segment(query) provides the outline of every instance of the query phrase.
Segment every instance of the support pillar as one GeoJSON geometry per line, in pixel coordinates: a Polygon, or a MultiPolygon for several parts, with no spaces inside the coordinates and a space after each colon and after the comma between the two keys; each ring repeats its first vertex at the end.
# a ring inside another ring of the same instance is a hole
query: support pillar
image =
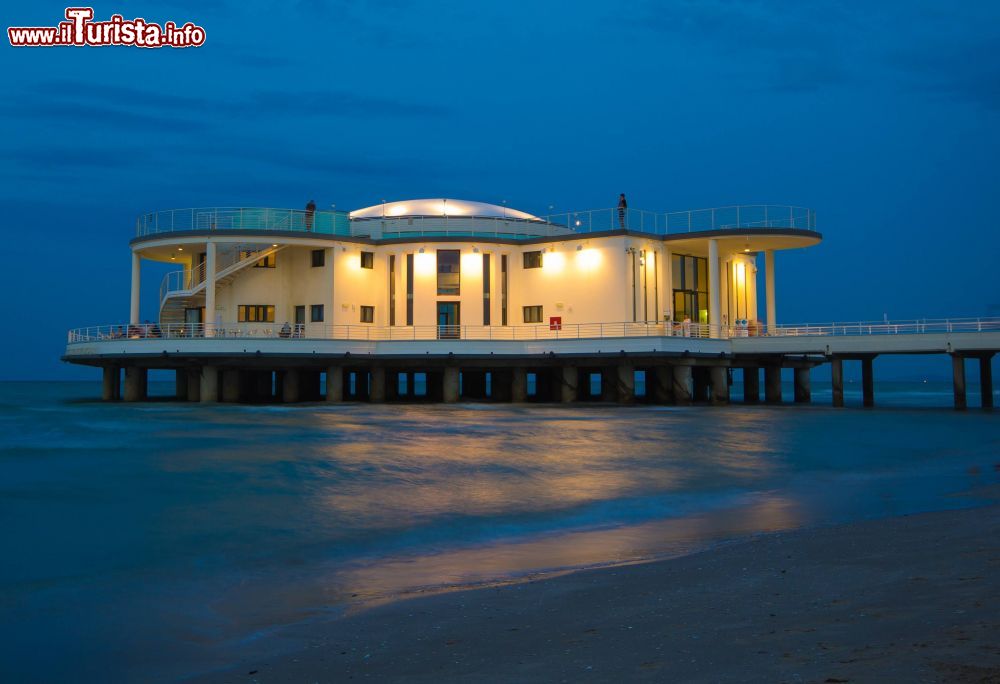
{"type": "MultiPolygon", "coordinates": [[[[386,377],[385,368],[380,366],[376,366],[371,368],[371,376],[370,380],[371,384],[369,400],[373,403],[384,403],[386,399],[386,377]]],[[[396,380],[398,387],[398,376],[396,380]]]]}
{"type": "Polygon", "coordinates": [[[527,390],[527,370],[524,368],[514,368],[512,371],[511,386],[511,402],[520,403],[526,402],[528,397],[527,390]]]}
{"type": "Polygon", "coordinates": [[[116,366],[112,365],[103,367],[102,399],[105,401],[112,401],[120,397],[120,369],[116,366]]]}
{"type": "Polygon", "coordinates": [[[713,405],[725,405],[729,403],[729,390],[727,368],[723,366],[711,366],[709,372],[710,396],[710,403],[713,405]]]}
{"type": "Polygon", "coordinates": [[[672,392],[676,405],[690,405],[692,400],[692,367],[688,365],[677,365],[672,368],[673,383],[672,384],[672,392]]]}
{"type": "Polygon", "coordinates": [[[958,354],[952,354],[953,377],[954,407],[958,410],[963,410],[967,408],[965,368],[965,358],[958,354]]]}
{"type": "Polygon", "coordinates": [[[202,366],[200,376],[200,390],[199,401],[202,403],[214,403],[218,401],[218,369],[214,366],[202,366]]]}
{"type": "Polygon", "coordinates": [[[212,241],[208,241],[206,247],[205,286],[205,313],[204,328],[206,337],[214,336],[214,332],[216,299],[216,244],[212,241]]]}
{"type": "Polygon", "coordinates": [[[873,357],[867,357],[862,359],[862,375],[863,407],[874,407],[873,357]]]}
{"type": "Polygon", "coordinates": [[[570,403],[577,400],[578,394],[579,370],[574,366],[565,366],[561,368],[560,399],[561,403],[570,403]]]}
{"type": "Polygon", "coordinates": [[[811,385],[810,368],[806,367],[798,367],[794,369],[794,401],[797,403],[811,403],[811,385]]]}
{"type": "Polygon", "coordinates": [[[223,372],[222,397],[222,402],[232,403],[236,403],[240,401],[241,391],[241,372],[237,369],[225,369],[223,372]]]}
{"type": "Polygon", "coordinates": [[[760,368],[755,366],[753,367],[747,367],[743,368],[743,383],[744,403],[749,404],[757,404],[760,400],[760,368]]]}
{"type": "Polygon", "coordinates": [[[175,372],[175,399],[178,401],[186,401],[188,393],[188,370],[185,368],[178,368],[175,372]]]}
{"type": "Polygon", "coordinates": [[[721,338],[720,322],[721,308],[718,243],[716,239],[709,239],[708,244],[708,265],[709,311],[709,338],[721,338]]]}
{"type": "Polygon", "coordinates": [[[664,404],[669,403],[672,399],[673,374],[670,366],[662,365],[653,368],[651,373],[647,373],[647,388],[650,380],[652,381],[651,394],[652,400],[656,403],[664,404]]]}
{"type": "Polygon", "coordinates": [[[621,404],[633,404],[635,401],[635,368],[630,364],[620,364],[617,368],[616,379],[617,389],[617,401],[621,404]]]}
{"type": "Polygon", "coordinates": [[[834,357],[830,359],[831,367],[832,403],[833,407],[839,408],[844,406],[843,371],[843,360],[839,357],[834,357]]]}
{"type": "Polygon", "coordinates": [[[344,386],[343,369],[341,366],[330,366],[327,368],[326,381],[326,400],[329,402],[342,402],[344,386]]]}
{"type": "Polygon", "coordinates": [[[186,368],[187,382],[187,401],[192,402],[200,402],[201,378],[201,374],[200,369],[196,368],[186,368]]]}
{"type": "Polygon", "coordinates": [[[770,365],[765,367],[765,401],[770,404],[780,404],[782,401],[781,371],[781,365],[770,365]]]}
{"type": "Polygon", "coordinates": [[[300,399],[300,374],[298,369],[286,369],[283,374],[282,383],[282,401],[285,403],[297,403],[300,399]]]}
{"type": "Polygon", "coordinates": [[[777,325],[776,316],[775,285],[775,259],[774,250],[765,250],[765,277],[767,328],[768,334],[774,334],[777,325]]]}
{"type": "Polygon", "coordinates": [[[993,408],[994,404],[993,394],[992,373],[992,354],[987,354],[979,357],[979,362],[981,398],[981,404],[982,408],[987,409],[993,408]]]}
{"type": "Polygon", "coordinates": [[[459,377],[460,372],[458,367],[445,367],[443,374],[443,403],[455,403],[459,401],[460,396],[459,377]]]}
{"type": "Polygon", "coordinates": [[[125,366],[124,396],[125,402],[137,402],[146,400],[146,379],[147,369],[133,366],[125,366]]]}
{"type": "Polygon", "coordinates": [[[141,258],[137,251],[132,251],[131,276],[130,324],[135,325],[140,323],[140,296],[141,274],[141,258]]]}

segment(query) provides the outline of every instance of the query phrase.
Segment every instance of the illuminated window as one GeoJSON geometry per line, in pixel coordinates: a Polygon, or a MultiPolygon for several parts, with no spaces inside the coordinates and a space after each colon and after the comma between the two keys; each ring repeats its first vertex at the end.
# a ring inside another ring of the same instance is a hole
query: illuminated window
{"type": "Polygon", "coordinates": [[[508,286],[508,256],[505,254],[501,256],[501,280],[500,284],[501,290],[501,325],[505,326],[508,325],[508,304],[507,300],[508,286]]]}
{"type": "Polygon", "coordinates": [[[389,304],[389,326],[396,326],[396,255],[389,255],[389,304]]]}
{"type": "Polygon", "coordinates": [[[325,264],[325,250],[321,249],[317,250],[312,250],[311,255],[311,267],[323,267],[325,264]]]}
{"type": "Polygon", "coordinates": [[[362,305],[360,308],[360,323],[374,323],[374,306],[368,306],[362,305]]]}
{"type": "Polygon", "coordinates": [[[275,307],[272,305],[238,305],[238,322],[274,322],[274,311],[275,307]]]}
{"type": "Polygon", "coordinates": [[[523,311],[524,323],[541,323],[543,318],[543,307],[540,305],[536,305],[532,306],[524,306],[523,311]]]}
{"type": "Polygon", "coordinates": [[[460,250],[437,250],[437,295],[454,295],[456,296],[460,294],[460,250]]]}
{"type": "Polygon", "coordinates": [[[487,326],[491,325],[491,306],[490,293],[491,283],[490,274],[491,260],[489,254],[483,254],[482,264],[483,272],[483,325],[487,326]]]}
{"type": "Polygon", "coordinates": [[[708,323],[708,290],[707,276],[708,272],[707,259],[688,255],[674,254],[671,262],[674,306],[673,317],[675,321],[682,321],[686,319],[698,323],[708,323]]]}
{"type": "Polygon", "coordinates": [[[374,253],[362,251],[360,254],[360,262],[361,268],[370,269],[374,269],[374,253]]]}
{"type": "Polygon", "coordinates": [[[406,255],[406,326],[413,326],[414,306],[414,254],[411,253],[406,255]]]}
{"type": "Polygon", "coordinates": [[[543,264],[543,255],[541,251],[531,251],[523,253],[523,269],[541,268],[543,264]]]}

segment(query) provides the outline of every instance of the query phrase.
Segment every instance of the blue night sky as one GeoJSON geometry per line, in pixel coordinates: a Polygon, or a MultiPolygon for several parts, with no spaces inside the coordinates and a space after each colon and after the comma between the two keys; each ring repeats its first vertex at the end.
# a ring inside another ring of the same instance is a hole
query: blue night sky
{"type": "MultiPolygon", "coordinates": [[[[153,3],[122,1],[94,6],[98,20],[116,12],[153,21],[191,21],[207,28],[206,46],[189,50],[106,48],[0,49],[3,227],[8,239],[2,378],[96,378],[96,372],[59,362],[68,327],[122,322],[129,312],[129,250],[136,214],[156,209],[198,206],[300,206],[313,197],[321,207],[355,208],[393,199],[444,196],[506,203],[533,213],[612,206],[624,190],[632,207],[661,211],[746,203],[786,203],[813,207],[826,240],[818,247],[778,255],[778,322],[1000,315],[996,268],[1000,247],[1000,2],[953,2],[591,1],[476,2],[180,0],[153,3]]],[[[4,3],[4,26],[56,25],[66,5],[35,1],[4,3]]],[[[161,269],[145,267],[142,317],[154,319],[161,269]]]]}

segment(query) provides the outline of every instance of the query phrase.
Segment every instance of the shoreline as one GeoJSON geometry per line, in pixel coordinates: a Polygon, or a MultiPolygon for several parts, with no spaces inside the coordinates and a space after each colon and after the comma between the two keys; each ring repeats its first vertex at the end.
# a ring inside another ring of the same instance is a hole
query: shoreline
{"type": "Polygon", "coordinates": [[[664,681],[993,681],[1000,678],[1000,618],[995,611],[1000,585],[1000,504],[983,507],[926,513],[753,536],[680,557],[572,572],[546,578],[404,597],[335,619],[287,627],[281,638],[302,646],[297,651],[234,663],[229,668],[184,680],[193,683],[339,681],[352,677],[394,681],[601,681],[609,679],[664,681]]]}

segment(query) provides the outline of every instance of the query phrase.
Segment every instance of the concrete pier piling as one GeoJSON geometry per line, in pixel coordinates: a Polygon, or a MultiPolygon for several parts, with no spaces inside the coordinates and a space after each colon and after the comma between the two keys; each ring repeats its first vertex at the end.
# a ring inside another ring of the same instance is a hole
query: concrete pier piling
{"type": "Polygon", "coordinates": [[[200,374],[200,384],[199,401],[202,403],[216,403],[219,397],[218,388],[218,368],[214,366],[202,366],[200,374]]]}
{"type": "Polygon", "coordinates": [[[811,387],[810,368],[806,367],[796,367],[794,370],[794,401],[797,403],[811,403],[811,387]]]}
{"type": "MultiPolygon", "coordinates": [[[[386,400],[386,373],[384,368],[380,366],[376,366],[371,369],[370,380],[371,384],[370,389],[369,401],[373,403],[384,403],[386,400]]],[[[398,388],[398,376],[396,376],[396,382],[398,388]]]]}
{"type": "Polygon", "coordinates": [[[830,359],[831,369],[832,401],[833,407],[840,408],[844,407],[843,367],[843,360],[839,357],[834,357],[830,359]]]}
{"type": "Polygon", "coordinates": [[[444,369],[442,380],[442,399],[444,403],[455,403],[459,401],[460,397],[459,367],[449,366],[444,369]]]}
{"type": "Polygon", "coordinates": [[[511,386],[511,401],[517,403],[522,403],[527,401],[528,396],[527,369],[519,367],[512,369],[511,386]]]}
{"type": "Polygon", "coordinates": [[[559,395],[561,403],[570,403],[576,401],[578,397],[578,380],[579,372],[576,366],[564,366],[561,370],[561,381],[559,384],[559,395]]]}
{"type": "Polygon", "coordinates": [[[619,364],[615,379],[617,399],[618,403],[629,405],[635,403],[635,367],[629,364],[619,364]]]}
{"type": "Polygon", "coordinates": [[[342,402],[344,391],[344,378],[342,366],[336,365],[327,366],[326,375],[326,401],[331,402],[342,402]]]}
{"type": "Polygon", "coordinates": [[[967,408],[965,365],[965,358],[958,354],[952,354],[954,406],[955,410],[963,410],[967,408]]]}
{"type": "Polygon", "coordinates": [[[744,403],[749,404],[757,404],[760,400],[760,369],[755,366],[743,368],[743,381],[744,403]]]}
{"type": "Polygon", "coordinates": [[[874,385],[873,364],[874,356],[868,356],[861,359],[862,377],[863,407],[874,407],[874,385]]]}
{"type": "Polygon", "coordinates": [[[713,405],[725,405],[729,403],[729,398],[728,369],[723,366],[711,366],[709,374],[710,396],[710,403],[713,405]]]}
{"type": "Polygon", "coordinates": [[[770,404],[780,404],[782,400],[781,371],[781,367],[775,365],[765,366],[765,401],[770,404]]]}
{"type": "Polygon", "coordinates": [[[121,398],[121,387],[120,368],[116,365],[108,365],[103,367],[102,398],[105,401],[113,401],[121,398]]]}
{"type": "Polygon", "coordinates": [[[659,404],[667,404],[672,402],[673,398],[672,387],[673,382],[672,367],[665,365],[660,365],[655,367],[646,375],[647,381],[647,393],[653,402],[659,404]]]}
{"type": "Polygon", "coordinates": [[[137,402],[146,400],[147,386],[147,369],[134,366],[125,366],[124,396],[124,401],[129,402],[137,402]]]}
{"type": "Polygon", "coordinates": [[[237,369],[225,369],[222,374],[222,401],[228,403],[235,403],[241,401],[241,371],[237,369]]]}
{"type": "Polygon", "coordinates": [[[285,403],[297,403],[300,399],[300,373],[298,369],[285,369],[282,378],[282,401],[285,403]]]}
{"type": "Polygon", "coordinates": [[[981,398],[981,406],[985,409],[990,409],[994,407],[992,372],[992,359],[994,355],[991,353],[980,356],[979,361],[979,370],[981,398]]]}
{"type": "Polygon", "coordinates": [[[675,365],[673,368],[673,384],[672,388],[675,404],[683,406],[690,405],[692,401],[693,380],[692,379],[692,367],[689,365],[675,365]]]}

